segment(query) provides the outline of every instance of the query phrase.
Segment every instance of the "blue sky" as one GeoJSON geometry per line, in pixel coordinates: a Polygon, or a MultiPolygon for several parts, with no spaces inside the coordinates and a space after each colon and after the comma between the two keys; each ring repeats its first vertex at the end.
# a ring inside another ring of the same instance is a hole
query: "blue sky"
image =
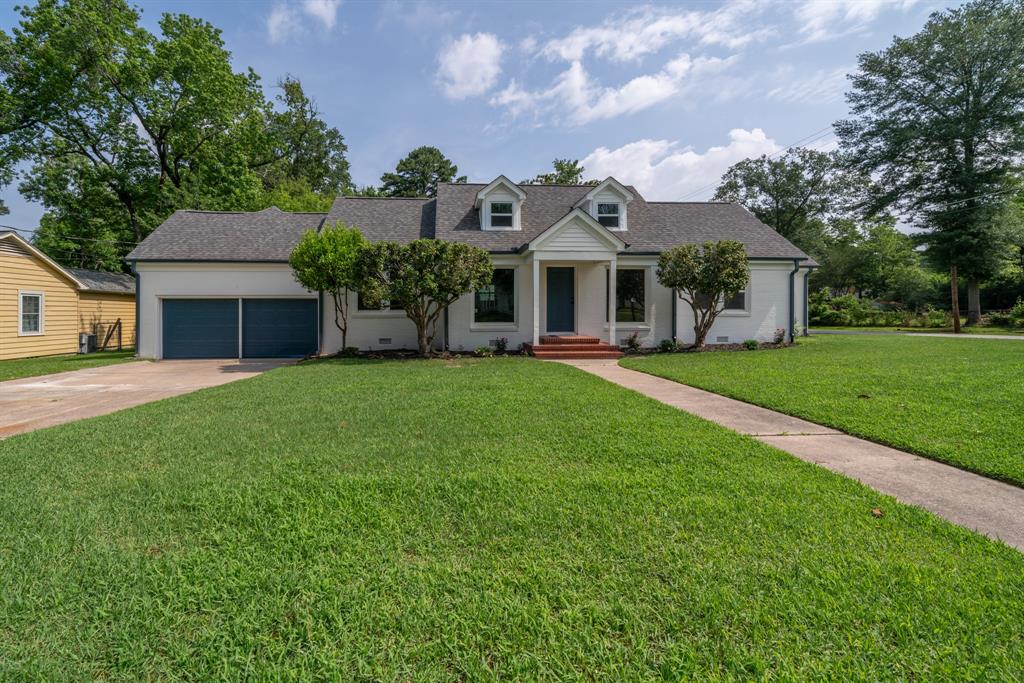
{"type": "MultiPolygon", "coordinates": [[[[288,73],[299,78],[328,121],[346,136],[354,180],[360,185],[374,183],[412,148],[425,144],[438,146],[473,181],[487,182],[502,173],[517,181],[548,169],[554,157],[582,158],[589,178],[613,175],[652,200],[708,199],[723,171],[734,162],[799,142],[823,150],[835,145],[827,126],[847,113],[842,91],[859,52],[887,47],[894,35],[909,35],[920,29],[929,13],[947,4],[908,1],[854,0],[775,2],[744,1],[637,4],[598,2],[581,3],[338,2],[334,0],[158,2],[140,2],[144,24],[153,31],[162,12],[179,12],[201,17],[221,28],[237,69],[253,66],[271,95],[276,81],[288,73]]],[[[36,227],[42,208],[20,199],[14,186],[1,192],[12,213],[0,221],[21,228],[36,227]]],[[[0,27],[8,32],[18,19],[10,4],[0,8],[0,27]]]]}

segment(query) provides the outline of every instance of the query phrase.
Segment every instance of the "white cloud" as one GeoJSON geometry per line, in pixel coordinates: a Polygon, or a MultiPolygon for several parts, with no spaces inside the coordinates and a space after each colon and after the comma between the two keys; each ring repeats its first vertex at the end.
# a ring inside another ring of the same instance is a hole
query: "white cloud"
{"type": "Polygon", "coordinates": [[[483,95],[495,85],[501,73],[501,59],[504,46],[493,33],[478,33],[474,35],[464,34],[456,40],[449,42],[438,54],[438,65],[437,77],[448,99],[460,100],[468,97],[483,95]]]}
{"type": "Polygon", "coordinates": [[[284,4],[278,4],[273,7],[266,21],[269,41],[273,44],[279,44],[301,31],[301,23],[298,15],[292,7],[284,4]]]}
{"type": "Polygon", "coordinates": [[[841,100],[847,85],[847,74],[853,68],[842,67],[830,70],[821,69],[803,76],[797,75],[791,65],[779,69],[771,80],[783,84],[768,90],[765,94],[767,98],[782,102],[797,104],[826,104],[841,100]]]}
{"type": "Polygon", "coordinates": [[[303,19],[303,15],[317,22],[327,31],[333,29],[336,23],[338,10],[341,4],[341,0],[303,0],[301,4],[279,3],[274,5],[266,20],[268,39],[273,45],[283,43],[301,34],[307,30],[307,24],[303,19]]]}
{"type": "Polygon", "coordinates": [[[409,30],[415,31],[421,37],[434,37],[429,29],[437,30],[452,23],[460,16],[460,12],[449,8],[436,2],[428,2],[424,0],[417,0],[413,2],[394,0],[387,0],[378,4],[380,10],[376,27],[377,31],[393,31],[396,24],[400,24],[409,30]]]}
{"type": "Polygon", "coordinates": [[[719,45],[731,49],[736,49],[772,34],[772,29],[765,27],[751,29],[750,17],[760,11],[757,4],[748,0],[729,2],[715,11],[690,10],[673,12],[661,9],[645,8],[610,17],[600,25],[576,28],[565,37],[549,40],[540,47],[540,53],[550,58],[572,62],[581,61],[589,50],[598,56],[617,62],[635,61],[648,54],[654,53],[671,43],[683,39],[692,39],[703,45],[719,45]]]}
{"type": "Polygon", "coordinates": [[[341,4],[341,0],[303,0],[302,7],[303,11],[308,15],[320,21],[324,28],[328,30],[332,29],[336,22],[338,8],[341,4]]]}
{"type": "Polygon", "coordinates": [[[819,42],[841,35],[862,30],[879,16],[884,9],[894,9],[905,10],[916,4],[916,0],[805,0],[794,9],[795,16],[800,25],[799,30],[803,35],[806,42],[819,42]]]}
{"type": "Polygon", "coordinates": [[[562,115],[571,123],[579,125],[641,111],[661,102],[692,86],[704,75],[720,71],[732,63],[732,58],[727,59],[702,57],[693,59],[685,53],[663,65],[661,70],[653,74],[637,76],[619,87],[603,87],[594,80],[579,61],[575,61],[557,77],[548,89],[537,91],[524,90],[515,79],[503,90],[491,98],[490,103],[494,106],[504,108],[513,118],[528,113],[538,116],[544,113],[554,112],[556,116],[562,115]]]}
{"type": "Polygon", "coordinates": [[[622,182],[636,186],[646,199],[668,201],[686,199],[697,200],[709,198],[719,183],[722,174],[733,164],[744,159],[781,151],[781,146],[759,129],[750,130],[734,129],[729,132],[729,143],[723,146],[711,147],[701,154],[690,147],[681,147],[678,141],[642,139],[611,150],[600,146],[580,161],[589,177],[602,178],[612,175],[622,182]]]}

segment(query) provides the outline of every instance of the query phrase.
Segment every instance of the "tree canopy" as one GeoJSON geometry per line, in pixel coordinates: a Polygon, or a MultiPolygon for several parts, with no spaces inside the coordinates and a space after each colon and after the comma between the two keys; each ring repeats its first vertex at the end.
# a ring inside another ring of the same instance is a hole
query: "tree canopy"
{"type": "Polygon", "coordinates": [[[384,300],[399,304],[416,327],[419,350],[424,357],[430,353],[435,327],[440,315],[460,297],[491,282],[493,270],[488,252],[480,248],[463,243],[424,239],[419,239],[406,244],[390,242],[377,242],[362,251],[359,266],[360,272],[359,279],[363,300],[370,306],[380,305],[384,300]]]}
{"type": "Polygon", "coordinates": [[[879,179],[870,201],[870,210],[895,207],[911,216],[924,230],[929,260],[969,279],[969,311],[975,318],[978,281],[994,273],[1005,245],[993,228],[1011,176],[1018,169],[1024,142],[1024,3],[995,0],[976,0],[960,7],[933,13],[921,32],[908,38],[896,38],[886,50],[860,54],[858,71],[852,76],[852,90],[846,94],[852,117],[835,124],[849,166],[879,179]]]}
{"type": "Polygon", "coordinates": [[[466,183],[466,176],[457,176],[459,168],[437,148],[429,146],[422,146],[413,150],[397,164],[395,172],[384,173],[381,177],[382,190],[385,196],[402,197],[435,197],[437,193],[437,184],[444,182],[466,183]]]}
{"type": "Polygon", "coordinates": [[[18,161],[30,164],[19,185],[22,194],[46,207],[37,241],[59,261],[72,265],[108,269],[123,268],[120,258],[176,208],[249,210],[267,207],[267,194],[286,184],[286,194],[344,191],[350,184],[345,144],[338,130],[326,126],[296,79],[283,79],[276,106],[266,99],[254,71],[234,72],[219,30],[207,22],[182,14],[162,14],[157,36],[141,26],[139,12],[122,0],[43,0],[34,6],[20,8],[21,20],[10,36],[0,31],[0,180],[11,181],[11,170],[18,161]]]}
{"type": "Polygon", "coordinates": [[[562,159],[556,159],[552,162],[553,166],[553,172],[539,174],[531,179],[524,180],[521,184],[535,184],[596,185],[600,181],[594,180],[583,181],[583,175],[585,170],[578,160],[562,159]]]}
{"type": "Polygon", "coordinates": [[[806,252],[813,255],[820,253],[827,220],[844,213],[858,193],[864,190],[866,183],[864,179],[846,171],[837,164],[834,155],[806,148],[794,148],[777,157],[766,155],[738,162],[728,169],[714,195],[714,200],[738,202],[760,219],[806,252]]]}
{"type": "Polygon", "coordinates": [[[701,245],[687,244],[676,246],[664,252],[659,256],[656,274],[660,284],[675,291],[680,298],[691,306],[694,318],[695,348],[704,347],[706,337],[718,315],[724,310],[726,300],[744,289],[749,282],[750,274],[746,251],[741,243],[729,240],[715,242],[705,242],[701,245]]]}

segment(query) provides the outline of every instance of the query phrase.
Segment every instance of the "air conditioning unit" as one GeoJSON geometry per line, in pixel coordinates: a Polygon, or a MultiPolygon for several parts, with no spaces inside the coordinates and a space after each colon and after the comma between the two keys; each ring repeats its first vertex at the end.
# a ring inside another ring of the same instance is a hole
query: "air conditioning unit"
{"type": "Polygon", "coordinates": [[[97,336],[94,334],[84,333],[80,333],[79,338],[79,353],[84,354],[95,352],[97,348],[97,336]]]}

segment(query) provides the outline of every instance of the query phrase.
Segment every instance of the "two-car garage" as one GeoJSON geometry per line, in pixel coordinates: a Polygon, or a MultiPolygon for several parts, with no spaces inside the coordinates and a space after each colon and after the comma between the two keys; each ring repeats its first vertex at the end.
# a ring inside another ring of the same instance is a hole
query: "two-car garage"
{"type": "Polygon", "coordinates": [[[162,357],[166,359],[230,358],[300,358],[317,352],[319,346],[318,301],[313,298],[162,298],[161,303],[161,329],[162,357]]]}

